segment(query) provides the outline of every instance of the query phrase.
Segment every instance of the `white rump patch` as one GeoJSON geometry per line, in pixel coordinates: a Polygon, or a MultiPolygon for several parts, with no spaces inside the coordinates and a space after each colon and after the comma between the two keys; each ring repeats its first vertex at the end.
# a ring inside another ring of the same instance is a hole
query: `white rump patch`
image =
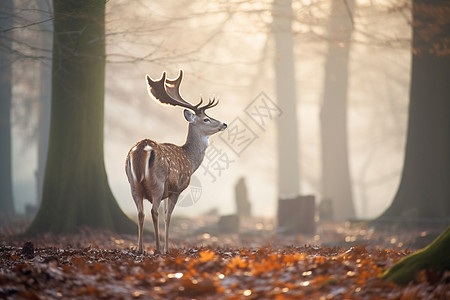
{"type": "MultiPolygon", "coordinates": [[[[134,170],[133,157],[133,153],[131,153],[129,159],[129,165],[131,172],[134,185],[136,185],[137,181],[136,175],[134,170]]],[[[136,148],[135,146],[132,150],[133,151],[135,151],[135,147],[136,148]]]]}
{"type": "MultiPolygon", "coordinates": [[[[145,178],[147,178],[149,177],[149,164],[150,158],[152,154],[152,152],[150,152],[152,149],[152,147],[148,145],[143,149],[146,151],[147,151],[147,156],[145,162],[145,178]]],[[[142,181],[144,178],[142,178],[141,183],[142,181]]]]}

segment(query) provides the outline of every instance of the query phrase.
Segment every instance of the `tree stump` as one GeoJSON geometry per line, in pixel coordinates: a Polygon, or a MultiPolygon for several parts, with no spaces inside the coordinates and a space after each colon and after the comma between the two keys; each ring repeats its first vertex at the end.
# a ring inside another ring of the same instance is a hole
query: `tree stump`
{"type": "Polygon", "coordinates": [[[221,216],[218,222],[218,228],[221,233],[237,233],[239,230],[240,221],[239,215],[235,214],[231,214],[233,215],[229,215],[221,216]]]}
{"type": "Polygon", "coordinates": [[[333,203],[331,199],[329,198],[324,198],[320,203],[318,206],[320,221],[332,221],[334,216],[333,203]]]}
{"type": "Polygon", "coordinates": [[[306,196],[291,196],[285,197],[281,196],[278,202],[278,230],[280,233],[293,234],[315,234],[315,197],[311,195],[306,196]]]}

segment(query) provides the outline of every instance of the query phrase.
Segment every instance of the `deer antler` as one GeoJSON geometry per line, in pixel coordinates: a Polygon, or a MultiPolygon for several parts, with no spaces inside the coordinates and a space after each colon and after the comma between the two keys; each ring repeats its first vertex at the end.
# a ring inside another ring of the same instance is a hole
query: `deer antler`
{"type": "Polygon", "coordinates": [[[162,103],[171,105],[176,106],[181,106],[192,110],[197,112],[197,107],[191,104],[182,98],[179,91],[182,80],[183,75],[183,71],[180,69],[178,77],[174,80],[166,79],[166,72],[163,72],[162,77],[157,81],[152,80],[149,75],[146,76],[149,90],[155,99],[162,103]]]}
{"type": "Polygon", "coordinates": [[[203,112],[207,109],[214,107],[220,102],[214,98],[212,100],[210,99],[206,105],[202,107],[199,106],[202,104],[202,98],[200,102],[200,103],[196,105],[196,107],[199,111],[203,111],[203,112]]]}
{"type": "Polygon", "coordinates": [[[163,72],[161,79],[157,81],[152,80],[148,74],[147,79],[149,90],[155,99],[162,103],[171,105],[184,107],[193,110],[197,114],[200,112],[204,111],[217,105],[219,103],[215,99],[209,100],[208,104],[202,107],[200,107],[203,102],[202,98],[199,103],[195,106],[184,100],[180,94],[180,87],[182,80],[183,72],[180,68],[179,74],[177,78],[172,80],[170,79],[166,79],[166,74],[167,73],[163,72]]]}

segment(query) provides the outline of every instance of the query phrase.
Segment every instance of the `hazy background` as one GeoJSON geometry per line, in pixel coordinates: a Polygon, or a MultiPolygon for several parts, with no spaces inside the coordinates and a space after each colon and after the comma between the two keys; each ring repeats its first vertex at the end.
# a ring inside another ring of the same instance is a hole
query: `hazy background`
{"type": "MultiPolygon", "coordinates": [[[[274,40],[269,28],[272,20],[270,12],[271,2],[259,1],[242,2],[214,1],[166,1],[161,3],[146,1],[108,1],[107,6],[107,53],[105,115],[105,158],[109,182],[116,198],[123,210],[130,214],[136,214],[124,168],[126,153],[136,141],[145,138],[178,144],[184,143],[188,130],[181,108],[160,105],[147,94],[145,74],[157,79],[165,69],[170,77],[175,77],[181,67],[186,73],[180,90],[184,98],[195,104],[200,98],[219,97],[220,104],[208,112],[211,116],[227,123],[239,117],[258,137],[238,157],[217,135],[209,139],[215,147],[230,158],[231,162],[225,170],[214,172],[215,180],[200,167],[194,175],[199,179],[202,193],[198,202],[189,207],[177,206],[173,215],[196,216],[216,207],[223,214],[235,212],[234,186],[241,176],[246,178],[253,215],[275,217],[277,200],[276,121],[269,122],[263,131],[245,114],[245,108],[262,92],[276,102],[274,63],[274,40]]],[[[349,65],[348,106],[348,124],[349,154],[353,196],[358,218],[376,217],[389,205],[399,184],[405,141],[410,70],[410,17],[408,8],[394,6],[397,1],[356,1],[356,5],[347,17],[353,19],[354,26],[349,65]]],[[[299,133],[301,194],[313,194],[320,200],[321,175],[319,114],[323,96],[324,62],[328,41],[326,26],[330,11],[330,1],[294,1],[293,29],[299,133]]],[[[14,62],[13,139],[13,171],[15,204],[17,212],[23,212],[25,204],[36,204],[37,142],[39,138],[37,127],[39,108],[37,101],[41,68],[50,68],[49,59],[23,58],[14,62]]],[[[32,26],[16,30],[16,39],[32,44],[44,32],[42,27],[32,26]]],[[[19,12],[22,17],[43,19],[47,14],[30,7],[19,12]]],[[[16,47],[24,47],[28,47],[17,42],[16,47]]]]}

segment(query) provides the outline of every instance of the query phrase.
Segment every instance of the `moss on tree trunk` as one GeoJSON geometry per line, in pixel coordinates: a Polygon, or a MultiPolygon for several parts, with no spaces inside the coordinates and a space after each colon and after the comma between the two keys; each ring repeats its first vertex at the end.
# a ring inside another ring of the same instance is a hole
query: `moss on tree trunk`
{"type": "Polygon", "coordinates": [[[450,270],[450,225],[446,230],[433,241],[430,245],[402,259],[385,272],[382,276],[382,279],[404,285],[413,280],[416,273],[418,271],[431,269],[442,274],[445,271],[450,270]]]}
{"type": "Polygon", "coordinates": [[[136,226],[121,210],[113,196],[108,183],[104,163],[103,149],[104,139],[105,47],[105,1],[83,0],[70,1],[54,0],[54,35],[52,75],[52,94],[50,136],[41,208],[27,232],[32,233],[43,231],[59,233],[76,231],[80,225],[109,229],[118,232],[136,232],[136,226]]]}

